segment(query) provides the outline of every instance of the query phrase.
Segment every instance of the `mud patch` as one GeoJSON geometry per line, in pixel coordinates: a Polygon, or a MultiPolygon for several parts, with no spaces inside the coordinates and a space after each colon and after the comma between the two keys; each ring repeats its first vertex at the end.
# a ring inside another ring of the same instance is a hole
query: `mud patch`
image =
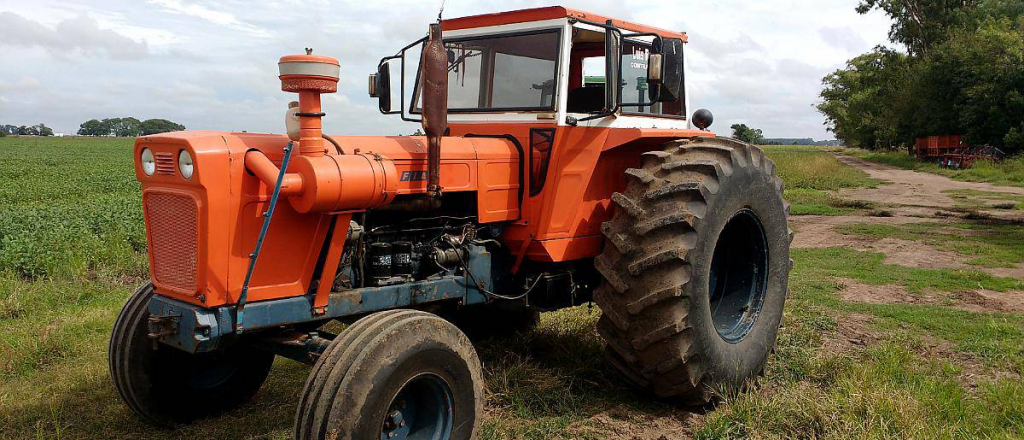
{"type": "Polygon", "coordinates": [[[946,340],[933,337],[926,334],[920,344],[914,346],[914,350],[923,358],[939,362],[948,362],[958,367],[960,372],[957,378],[959,382],[972,389],[976,389],[980,384],[993,382],[1004,379],[1017,379],[1021,376],[1015,372],[1004,369],[997,369],[985,366],[983,362],[967,353],[956,350],[952,343],[946,340]]]}
{"type": "Polygon", "coordinates": [[[590,417],[586,423],[574,423],[568,427],[574,438],[600,438],[616,440],[670,440],[691,438],[691,427],[695,418],[700,416],[690,413],[682,412],[669,416],[656,416],[648,414],[632,413],[622,408],[613,408],[590,417]]]}
{"type": "Polygon", "coordinates": [[[936,222],[935,218],[903,217],[876,217],[854,216],[794,216],[790,218],[790,223],[795,232],[792,248],[801,248],[847,247],[864,250],[866,246],[876,240],[866,237],[844,235],[835,231],[834,227],[860,223],[898,225],[913,223],[936,222]]]}
{"type": "Polygon", "coordinates": [[[955,292],[949,295],[943,292],[927,292],[912,294],[902,286],[889,284],[883,285],[871,285],[848,279],[840,279],[841,287],[840,296],[844,301],[874,304],[910,304],[943,306],[967,311],[983,313],[994,312],[1011,313],[1024,311],[1024,291],[1000,292],[980,289],[976,290],[955,292]]]}
{"type": "Polygon", "coordinates": [[[871,285],[848,279],[839,280],[842,287],[840,295],[844,301],[877,304],[931,304],[935,303],[937,298],[916,296],[907,291],[903,286],[891,284],[877,285],[871,285]]]}
{"type": "Polygon", "coordinates": [[[871,324],[875,318],[871,315],[858,313],[852,313],[838,319],[838,329],[834,336],[826,340],[824,344],[824,351],[831,353],[843,353],[866,347],[876,342],[879,338],[878,334],[870,329],[871,324]]]}
{"type": "Polygon", "coordinates": [[[964,308],[970,310],[987,312],[991,311],[1011,313],[1020,312],[1024,312],[1024,291],[1020,291],[1000,292],[988,290],[976,290],[972,291],[955,292],[956,299],[963,304],[964,308]]]}

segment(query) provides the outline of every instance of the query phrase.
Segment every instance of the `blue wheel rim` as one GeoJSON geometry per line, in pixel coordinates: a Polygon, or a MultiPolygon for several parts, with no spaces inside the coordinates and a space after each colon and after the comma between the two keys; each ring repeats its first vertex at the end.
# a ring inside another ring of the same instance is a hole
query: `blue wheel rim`
{"type": "Polygon", "coordinates": [[[709,276],[709,302],[713,323],[718,334],[727,342],[736,343],[742,340],[752,329],[763,304],[767,286],[769,253],[766,234],[760,220],[754,212],[749,209],[741,209],[732,216],[723,229],[716,243],[709,276]]]}
{"type": "Polygon", "coordinates": [[[381,440],[445,440],[451,437],[454,424],[454,400],[450,385],[437,375],[426,373],[412,378],[402,387],[391,402],[383,416],[381,440]]]}

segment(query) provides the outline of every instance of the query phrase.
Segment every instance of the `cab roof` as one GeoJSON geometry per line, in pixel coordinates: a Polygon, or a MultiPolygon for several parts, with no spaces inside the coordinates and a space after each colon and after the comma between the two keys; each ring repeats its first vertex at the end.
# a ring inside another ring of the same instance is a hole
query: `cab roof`
{"type": "Polygon", "coordinates": [[[608,19],[612,20],[613,25],[624,30],[641,33],[654,33],[666,38],[678,38],[687,41],[687,34],[683,32],[671,31],[627,21],[615,19],[592,13],[560,6],[525,9],[442,20],[442,30],[457,30],[546,20],[564,18],[571,18],[604,24],[608,19]]]}

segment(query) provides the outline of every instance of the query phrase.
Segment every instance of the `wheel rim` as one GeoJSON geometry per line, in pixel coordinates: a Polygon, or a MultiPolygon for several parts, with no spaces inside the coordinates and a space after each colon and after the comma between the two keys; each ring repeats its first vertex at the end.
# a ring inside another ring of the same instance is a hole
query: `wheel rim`
{"type": "Polygon", "coordinates": [[[194,389],[214,389],[224,384],[235,374],[239,366],[224,359],[213,359],[206,362],[196,359],[193,361],[198,361],[195,370],[188,378],[189,386],[194,389]]]}
{"type": "Polygon", "coordinates": [[[392,401],[384,415],[381,440],[442,440],[451,438],[454,414],[453,396],[450,386],[441,378],[433,374],[423,374],[412,379],[403,386],[392,401]]]}
{"type": "Polygon", "coordinates": [[[710,308],[715,329],[724,340],[734,343],[743,339],[752,328],[761,309],[766,290],[768,271],[768,250],[767,239],[762,223],[755,213],[748,209],[742,209],[734,214],[726,224],[719,236],[712,259],[709,280],[710,308]]]}

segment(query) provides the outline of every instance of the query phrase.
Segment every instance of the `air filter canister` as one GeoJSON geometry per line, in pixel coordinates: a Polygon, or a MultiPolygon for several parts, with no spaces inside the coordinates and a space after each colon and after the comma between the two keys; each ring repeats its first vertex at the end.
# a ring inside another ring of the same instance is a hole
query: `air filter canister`
{"type": "Polygon", "coordinates": [[[388,243],[374,243],[370,245],[367,259],[368,271],[368,281],[374,286],[379,286],[392,276],[392,245],[388,243]]]}

